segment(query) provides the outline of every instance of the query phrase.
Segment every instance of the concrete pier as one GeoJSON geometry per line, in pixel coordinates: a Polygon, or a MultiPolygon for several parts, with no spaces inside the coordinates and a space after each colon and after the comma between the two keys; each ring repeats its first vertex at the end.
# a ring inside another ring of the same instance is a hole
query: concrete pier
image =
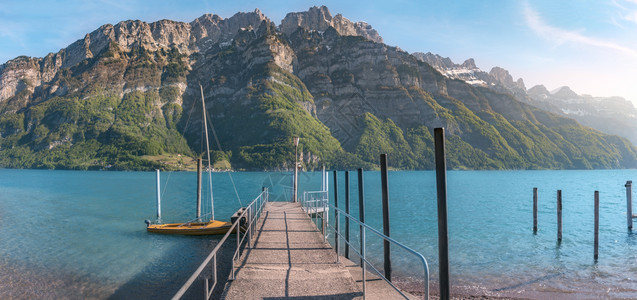
{"type": "MultiPolygon", "coordinates": [[[[235,268],[236,279],[226,284],[222,299],[278,299],[282,298],[305,299],[363,299],[361,276],[356,276],[356,272],[360,273],[360,268],[352,268],[352,263],[341,257],[340,263],[336,261],[336,254],[302,209],[300,203],[268,202],[252,242],[252,247],[247,247],[235,268]],[[353,278],[352,273],[358,278],[353,278]]],[[[400,295],[384,281],[371,278],[374,284],[367,283],[367,299],[399,299],[400,295]]]]}

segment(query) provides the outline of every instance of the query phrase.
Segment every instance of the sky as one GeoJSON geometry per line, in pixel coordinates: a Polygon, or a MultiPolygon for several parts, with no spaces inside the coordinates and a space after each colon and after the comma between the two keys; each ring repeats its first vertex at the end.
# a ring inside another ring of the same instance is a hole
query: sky
{"type": "Polygon", "coordinates": [[[408,52],[432,52],[460,63],[469,58],[474,58],[477,66],[487,72],[497,65],[508,70],[515,79],[523,78],[527,88],[543,83],[550,91],[566,85],[579,94],[598,96],[620,96],[637,103],[637,0],[540,0],[528,1],[494,0],[486,1],[464,0],[449,1],[429,0],[355,1],[333,0],[316,1],[272,0],[265,1],[191,0],[176,1],[108,0],[84,1],[68,0],[48,1],[23,0],[19,1],[0,0],[0,64],[21,55],[42,57],[51,52],[56,52],[104,24],[114,24],[126,20],[139,20],[150,22],[166,19],[189,22],[206,13],[213,13],[227,19],[238,12],[250,12],[257,8],[278,25],[288,12],[306,11],[313,6],[326,5],[333,16],[339,13],[352,21],[365,21],[378,31],[387,45],[396,46],[408,52]]]}

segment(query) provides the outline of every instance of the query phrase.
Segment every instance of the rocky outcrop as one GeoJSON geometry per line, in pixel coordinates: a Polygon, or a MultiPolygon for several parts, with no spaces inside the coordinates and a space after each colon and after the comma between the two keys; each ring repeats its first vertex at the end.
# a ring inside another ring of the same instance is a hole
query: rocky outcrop
{"type": "Polygon", "coordinates": [[[513,81],[513,78],[508,71],[502,68],[498,67],[493,67],[489,73],[489,75],[495,79],[498,83],[509,89],[519,89],[525,91],[527,90],[521,77],[517,81],[513,81]]]}
{"type": "Polygon", "coordinates": [[[52,81],[55,76],[62,65],[62,54],[50,54],[43,58],[19,57],[4,64],[0,68],[0,112],[14,112],[26,106],[36,98],[46,93],[43,87],[43,83],[52,81]]]}
{"type": "Polygon", "coordinates": [[[204,51],[213,45],[219,43],[229,43],[235,35],[242,29],[256,29],[264,21],[270,21],[258,8],[254,12],[246,13],[240,12],[227,19],[223,19],[217,15],[210,14],[206,14],[198,18],[190,23],[192,36],[196,42],[199,51],[204,51]]]}
{"type": "Polygon", "coordinates": [[[453,62],[449,57],[444,58],[439,55],[430,52],[424,53],[420,52],[416,52],[411,54],[418,59],[429,64],[433,67],[440,70],[448,69],[452,69],[456,66],[453,62]]]}
{"type": "Polygon", "coordinates": [[[559,98],[563,100],[576,99],[581,97],[567,86],[563,86],[552,92],[552,96],[559,98]]]}
{"type": "Polygon", "coordinates": [[[551,94],[548,90],[544,85],[537,85],[527,90],[528,95],[535,99],[543,101],[544,100],[548,99],[548,98],[551,94]]]}
{"type": "Polygon", "coordinates": [[[4,100],[24,91],[31,93],[33,93],[35,87],[41,84],[42,79],[42,75],[39,69],[41,60],[33,58],[24,57],[15,59],[3,65],[0,71],[0,101],[4,100]]]}
{"type": "Polygon", "coordinates": [[[281,21],[280,29],[285,35],[290,35],[300,27],[309,31],[314,31],[323,32],[330,27],[334,28],[340,35],[349,36],[361,36],[372,41],[379,43],[383,43],[383,39],[372,26],[364,22],[352,22],[340,14],[332,17],[327,7],[323,6],[319,7],[311,7],[307,12],[302,12],[288,13],[285,18],[281,21]]]}
{"type": "Polygon", "coordinates": [[[468,69],[471,70],[478,69],[473,58],[470,58],[466,60],[459,66],[462,68],[468,69]]]}

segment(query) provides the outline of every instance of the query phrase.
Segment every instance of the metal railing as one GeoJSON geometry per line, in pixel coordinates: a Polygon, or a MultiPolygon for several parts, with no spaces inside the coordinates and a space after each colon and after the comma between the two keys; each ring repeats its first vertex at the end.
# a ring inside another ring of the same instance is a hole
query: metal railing
{"type": "MultiPolygon", "coordinates": [[[[302,205],[309,212],[327,212],[329,208],[334,210],[335,216],[334,226],[322,220],[323,233],[325,241],[327,233],[325,226],[332,230],[336,236],[336,242],[335,249],[340,249],[340,240],[343,239],[349,248],[353,250],[362,260],[361,266],[363,279],[362,281],[364,298],[366,296],[366,280],[367,264],[371,267],[372,271],[385,281],[401,295],[407,300],[408,297],[367,260],[366,247],[366,231],[368,230],[377,236],[401,248],[415,256],[423,264],[424,286],[424,299],[429,300],[429,269],[428,264],[423,255],[393,239],[364,223],[349,214],[329,203],[326,190],[317,192],[305,192],[302,205]],[[361,237],[360,251],[355,248],[340,232],[338,228],[341,216],[346,218],[359,224],[361,229],[360,232],[361,237]],[[311,198],[315,195],[319,195],[321,197],[311,198]],[[307,199],[305,195],[308,195],[307,199]]],[[[340,262],[340,254],[336,253],[337,262],[340,262]]],[[[318,213],[317,216],[317,221],[318,223],[318,213]]]]}
{"type": "Polygon", "coordinates": [[[326,236],[326,225],[329,221],[329,216],[327,206],[329,204],[328,191],[311,191],[309,192],[304,192],[303,197],[301,201],[302,209],[306,212],[311,216],[314,215],[311,218],[314,222],[317,228],[320,228],[325,240],[326,236]],[[319,226],[318,219],[321,218],[321,225],[319,226]]]}
{"type": "Polygon", "coordinates": [[[232,264],[231,279],[235,280],[235,260],[239,257],[241,246],[247,238],[248,247],[251,247],[251,239],[256,230],[254,225],[260,219],[263,208],[269,199],[268,189],[264,188],[263,192],[252,201],[241,213],[238,218],[212,251],[209,255],[172,298],[173,300],[180,299],[189,289],[195,281],[199,277],[206,267],[210,266],[212,273],[212,278],[204,277],[204,299],[210,299],[215,288],[218,282],[217,273],[217,257],[219,250],[227,239],[232,233],[236,233],[237,247],[232,259],[232,264]],[[209,279],[213,279],[212,286],[210,286],[209,279]],[[241,231],[245,233],[241,237],[241,231]],[[241,221],[245,219],[245,224],[241,221]]]}

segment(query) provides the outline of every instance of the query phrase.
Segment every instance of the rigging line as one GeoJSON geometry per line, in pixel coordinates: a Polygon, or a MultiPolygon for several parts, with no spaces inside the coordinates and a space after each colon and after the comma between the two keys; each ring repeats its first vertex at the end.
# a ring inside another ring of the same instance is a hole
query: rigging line
{"type": "Polygon", "coordinates": [[[233,178],[230,174],[232,172],[227,172],[229,175],[229,177],[231,181],[233,187],[238,200],[241,207],[243,207],[242,203],[240,198],[235,184],[233,178]]]}
{"type": "MultiPolygon", "coordinates": [[[[224,152],[218,138],[216,131],[212,122],[212,119],[207,110],[206,109],[205,113],[208,117],[208,118],[213,135],[214,138],[217,144],[219,151],[224,152]]],[[[231,174],[231,172],[226,172],[229,176],[231,182],[235,192],[235,194],[240,205],[241,206],[243,207],[242,202],[238,193],[235,183],[231,174]]],[[[203,93],[202,96],[203,98],[203,93]]]]}
{"type": "Polygon", "coordinates": [[[183,136],[185,139],[185,135],[184,135],[187,130],[190,123],[190,119],[191,119],[194,108],[196,101],[192,101],[191,107],[190,110],[188,114],[188,118],[185,125],[184,126],[184,130],[182,134],[182,138],[183,136]]]}
{"type": "MultiPolygon", "coordinates": [[[[190,110],[188,114],[188,118],[184,126],[184,131],[183,129],[182,137],[184,137],[185,139],[184,133],[187,131],[195,104],[196,101],[193,101],[191,105],[191,106],[190,110]]],[[[170,180],[170,177],[172,173],[172,171],[170,171],[167,178],[162,191],[161,197],[164,198],[164,194],[166,193],[167,187],[170,180]]]]}
{"type": "Polygon", "coordinates": [[[210,160],[210,154],[207,125],[206,114],[207,116],[207,110],[206,110],[204,97],[202,85],[199,83],[201,95],[202,109],[203,116],[204,120],[203,120],[205,125],[204,125],[206,141],[207,159],[208,172],[209,176],[210,197],[211,209],[211,213],[212,215],[211,220],[214,220],[214,204],[213,200],[212,181],[211,169],[210,160]]]}
{"type": "Polygon", "coordinates": [[[172,171],[168,172],[168,174],[165,184],[164,182],[164,186],[161,193],[161,198],[164,198],[164,194],[166,193],[171,174],[172,174],[172,171]]]}

